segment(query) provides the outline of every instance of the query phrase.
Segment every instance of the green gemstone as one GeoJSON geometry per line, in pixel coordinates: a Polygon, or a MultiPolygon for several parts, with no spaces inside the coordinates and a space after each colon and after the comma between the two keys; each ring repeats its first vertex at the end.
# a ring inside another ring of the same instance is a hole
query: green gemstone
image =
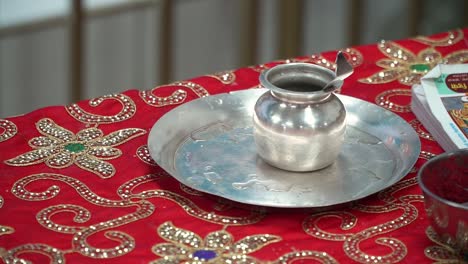
{"type": "Polygon", "coordinates": [[[426,64],[414,64],[410,66],[410,68],[412,71],[419,72],[428,72],[430,70],[430,66],[426,64]]]}
{"type": "Polygon", "coordinates": [[[75,153],[81,152],[81,151],[85,150],[85,145],[80,143],[70,143],[66,145],[65,146],[64,148],[69,151],[75,153]]]}

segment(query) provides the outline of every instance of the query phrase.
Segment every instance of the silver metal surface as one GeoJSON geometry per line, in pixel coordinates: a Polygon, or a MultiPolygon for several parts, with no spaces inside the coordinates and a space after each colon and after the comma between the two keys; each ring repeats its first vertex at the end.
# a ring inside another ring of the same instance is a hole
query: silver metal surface
{"type": "Polygon", "coordinates": [[[270,90],[264,93],[255,104],[253,119],[253,132],[258,154],[269,164],[284,170],[300,172],[311,171],[321,169],[333,163],[340,153],[344,137],[346,113],[345,109],[339,98],[330,92],[324,92],[320,82],[333,80],[334,73],[323,67],[306,63],[291,63],[276,66],[263,72],[260,77],[261,85],[270,90]]]}
{"type": "Polygon", "coordinates": [[[335,62],[336,66],[336,70],[335,73],[336,77],[331,81],[323,87],[323,91],[330,92],[335,90],[337,86],[341,86],[342,85],[344,80],[348,77],[354,72],[354,68],[351,65],[347,60],[341,50],[337,53],[337,57],[335,62]]]}
{"type": "Polygon", "coordinates": [[[163,116],[154,125],[149,135],[148,144],[151,156],[162,168],[182,183],[197,190],[247,204],[287,208],[320,207],[335,205],[352,201],[368,196],[394,184],[408,173],[417,159],[420,151],[420,142],[418,136],[408,123],[395,114],[373,104],[347,96],[338,95],[345,106],[347,113],[347,127],[343,148],[337,159],[331,166],[318,171],[303,173],[288,172],[271,166],[258,157],[252,133],[252,117],[255,102],[267,89],[253,89],[202,98],[182,105],[163,116]]]}
{"type": "Polygon", "coordinates": [[[468,255],[468,182],[466,178],[468,175],[468,149],[462,149],[451,152],[447,152],[429,160],[420,168],[417,178],[424,195],[425,207],[430,224],[438,236],[439,240],[459,252],[467,259],[468,255]]]}

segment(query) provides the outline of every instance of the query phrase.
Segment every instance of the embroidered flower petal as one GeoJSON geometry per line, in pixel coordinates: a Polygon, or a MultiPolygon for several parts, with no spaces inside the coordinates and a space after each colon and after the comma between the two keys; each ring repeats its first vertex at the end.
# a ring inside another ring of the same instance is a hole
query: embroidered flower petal
{"type": "Polygon", "coordinates": [[[75,160],[75,164],[80,167],[96,174],[102,178],[107,178],[112,177],[115,173],[115,169],[112,164],[108,163],[109,162],[102,161],[89,155],[79,155],[75,160]]]}
{"type": "Polygon", "coordinates": [[[359,82],[371,84],[375,84],[386,83],[393,81],[399,78],[402,74],[402,73],[406,71],[399,69],[388,69],[381,71],[370,76],[366,78],[360,79],[359,78],[359,82]]]}
{"type": "Polygon", "coordinates": [[[149,262],[149,264],[178,264],[182,263],[176,258],[166,257],[168,258],[163,258],[149,262]]]}
{"type": "Polygon", "coordinates": [[[70,166],[73,162],[73,161],[71,153],[67,152],[61,152],[51,157],[45,161],[46,165],[53,168],[64,168],[70,166]]]}
{"type": "Polygon", "coordinates": [[[223,261],[220,263],[227,263],[246,264],[256,264],[265,263],[263,262],[262,262],[253,257],[244,255],[242,254],[230,254],[229,256],[223,257],[223,261]]]}
{"type": "Polygon", "coordinates": [[[190,231],[186,230],[176,227],[169,221],[168,221],[160,225],[158,229],[158,233],[161,237],[167,241],[186,246],[193,248],[198,248],[203,246],[202,238],[196,234],[190,231]]]}
{"type": "Polygon", "coordinates": [[[43,148],[50,147],[54,145],[60,144],[58,141],[48,137],[42,136],[33,138],[29,141],[29,145],[34,148],[43,148]]]}
{"type": "Polygon", "coordinates": [[[11,159],[5,161],[6,164],[14,166],[24,166],[36,164],[40,163],[54,155],[60,152],[58,148],[40,148],[42,149],[33,150],[29,152],[23,154],[11,159]]]}
{"type": "Polygon", "coordinates": [[[445,57],[444,62],[448,63],[449,64],[458,64],[467,63],[468,61],[468,50],[460,50],[462,51],[458,51],[451,53],[445,57]]]}
{"type": "Polygon", "coordinates": [[[64,142],[71,141],[75,139],[75,135],[73,133],[66,129],[57,125],[54,121],[48,118],[44,118],[44,119],[39,120],[36,124],[38,131],[43,135],[52,137],[60,141],[60,142],[64,142]]]}
{"type": "Polygon", "coordinates": [[[399,80],[400,83],[406,85],[410,86],[419,83],[421,78],[424,75],[420,73],[409,72],[408,70],[408,73],[403,75],[402,76],[399,80]]]}
{"type": "Polygon", "coordinates": [[[392,69],[402,67],[406,67],[407,64],[405,63],[401,63],[401,62],[397,60],[387,59],[382,59],[376,62],[377,65],[383,68],[390,69],[392,69]]]}
{"type": "Polygon", "coordinates": [[[97,146],[99,147],[92,147],[88,150],[88,154],[96,157],[103,160],[116,158],[122,155],[122,152],[118,149],[110,147],[101,147],[97,146]]]}
{"type": "Polygon", "coordinates": [[[442,55],[438,51],[433,48],[427,48],[418,53],[418,57],[420,61],[425,63],[432,64],[439,62],[442,58],[442,55]]]}
{"type": "Polygon", "coordinates": [[[383,42],[379,43],[378,47],[382,53],[386,55],[388,58],[398,60],[404,62],[410,63],[414,63],[417,59],[415,55],[409,50],[392,41],[381,41],[383,42]]]}
{"type": "Polygon", "coordinates": [[[281,238],[274,235],[265,234],[261,235],[256,235],[248,236],[236,242],[233,246],[233,251],[237,253],[248,254],[252,252],[256,251],[267,245],[271,243],[277,242],[281,240],[281,238]]]}
{"type": "Polygon", "coordinates": [[[168,256],[168,257],[173,256],[171,257],[182,256],[187,256],[189,253],[188,249],[187,249],[183,247],[176,246],[175,244],[169,243],[161,243],[152,247],[152,252],[159,256],[163,257],[168,256]]]}
{"type": "Polygon", "coordinates": [[[233,242],[233,238],[231,234],[223,230],[222,231],[218,231],[209,233],[205,238],[205,246],[209,248],[218,249],[227,248],[225,247],[231,246],[233,242]]]}
{"type": "Polygon", "coordinates": [[[121,144],[133,138],[137,137],[146,133],[146,131],[142,129],[134,128],[130,128],[128,129],[124,129],[116,131],[100,139],[99,139],[92,143],[92,145],[99,146],[116,146],[121,144]]]}
{"type": "Polygon", "coordinates": [[[87,128],[89,129],[82,130],[77,133],[76,136],[79,141],[90,141],[103,136],[103,132],[100,129],[96,128],[87,128]]]}

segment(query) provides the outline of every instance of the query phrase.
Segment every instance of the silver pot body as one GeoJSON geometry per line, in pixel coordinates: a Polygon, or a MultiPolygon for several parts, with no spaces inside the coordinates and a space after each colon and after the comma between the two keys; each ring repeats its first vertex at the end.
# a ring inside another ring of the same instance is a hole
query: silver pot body
{"type": "MultiPolygon", "coordinates": [[[[260,76],[260,82],[262,86],[270,90],[261,96],[256,103],[253,116],[254,136],[258,155],[269,164],[278,168],[291,171],[311,171],[321,169],[333,163],[339,154],[343,143],[346,124],[346,113],[343,103],[329,89],[326,93],[322,88],[329,82],[334,79],[336,73],[323,67],[306,63],[291,63],[276,66],[263,72],[260,76]]],[[[341,87],[333,87],[337,89],[341,87]]]]}

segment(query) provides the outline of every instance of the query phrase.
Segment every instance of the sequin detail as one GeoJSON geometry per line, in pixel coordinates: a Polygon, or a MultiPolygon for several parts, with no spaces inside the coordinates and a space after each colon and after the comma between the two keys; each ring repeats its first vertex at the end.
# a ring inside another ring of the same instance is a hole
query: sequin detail
{"type": "Polygon", "coordinates": [[[426,230],[426,235],[430,240],[436,244],[425,248],[424,251],[425,256],[433,260],[437,261],[437,263],[465,263],[462,255],[454,251],[453,249],[442,242],[434,230],[430,225],[426,230]]]}
{"type": "Polygon", "coordinates": [[[441,53],[432,47],[427,48],[421,51],[416,55],[411,51],[396,43],[391,41],[381,41],[378,45],[379,50],[387,57],[376,62],[376,64],[384,69],[366,78],[359,79],[359,82],[370,84],[377,84],[386,83],[397,80],[402,84],[410,86],[420,82],[420,78],[436,65],[440,63],[452,64],[457,63],[463,63],[468,61],[468,50],[462,50],[451,53],[443,57],[441,53]]]}
{"type": "Polygon", "coordinates": [[[436,154],[426,151],[421,151],[419,157],[420,158],[427,160],[428,160],[436,156],[436,154]]]}
{"type": "Polygon", "coordinates": [[[323,264],[338,264],[339,262],[329,254],[325,252],[304,250],[306,251],[301,251],[288,253],[282,256],[277,260],[272,263],[277,264],[283,264],[294,263],[298,260],[298,263],[303,263],[299,261],[302,260],[308,259],[317,261],[323,264]]]}
{"type": "MultiPolygon", "coordinates": [[[[88,102],[91,107],[98,107],[106,101],[111,100],[116,101],[122,105],[122,109],[116,114],[112,115],[101,115],[93,114],[87,111],[82,108],[77,104],[73,104],[66,107],[67,112],[74,118],[79,121],[84,123],[95,124],[103,124],[119,122],[130,119],[136,112],[136,106],[131,98],[123,94],[112,94],[93,99],[88,102]]],[[[109,107],[104,105],[100,108],[109,109],[109,107]]]]}
{"type": "Polygon", "coordinates": [[[431,134],[424,129],[421,122],[419,120],[415,119],[409,122],[409,123],[416,132],[420,137],[429,140],[434,141],[434,139],[431,134]]]}
{"type": "Polygon", "coordinates": [[[429,37],[423,36],[418,36],[412,40],[431,46],[449,46],[457,43],[464,38],[464,34],[462,30],[458,29],[454,31],[449,31],[446,33],[447,35],[437,39],[429,37]]]}
{"type": "Polygon", "coordinates": [[[418,211],[416,207],[410,203],[417,202],[422,202],[423,198],[421,195],[404,195],[398,198],[394,197],[395,193],[416,183],[414,179],[407,181],[403,181],[379,193],[379,199],[386,203],[383,205],[368,205],[360,203],[354,204],[352,208],[365,213],[381,213],[392,212],[398,210],[403,210],[403,214],[396,219],[355,232],[351,231],[356,228],[358,218],[353,214],[346,211],[336,211],[317,213],[306,218],[303,222],[303,228],[306,233],[318,239],[323,239],[333,241],[343,241],[343,249],[347,256],[356,261],[361,263],[365,262],[380,263],[395,263],[404,259],[407,254],[407,249],[404,243],[397,239],[390,237],[381,237],[382,234],[390,233],[413,222],[418,216],[418,211]],[[376,244],[385,246],[391,249],[391,253],[383,255],[374,255],[363,252],[360,246],[361,243],[376,236],[380,236],[374,240],[376,244]],[[330,218],[337,218],[341,220],[339,228],[341,232],[332,232],[324,230],[320,227],[320,222],[330,218]]]}
{"type": "Polygon", "coordinates": [[[1,142],[5,141],[11,138],[17,134],[18,130],[15,124],[12,122],[8,120],[2,119],[0,119],[0,142],[1,142]]]}
{"type": "Polygon", "coordinates": [[[401,105],[403,104],[398,104],[392,101],[391,98],[393,97],[402,96],[406,96],[410,98],[411,98],[411,91],[407,89],[391,89],[393,90],[388,90],[381,93],[376,96],[375,101],[378,105],[392,111],[397,112],[404,113],[411,112],[410,105],[411,104],[401,105]]]}
{"type": "Polygon", "coordinates": [[[61,250],[44,244],[25,244],[14,248],[2,253],[0,256],[5,263],[30,263],[28,260],[28,262],[24,259],[18,257],[18,255],[25,253],[33,253],[45,255],[49,257],[51,261],[48,263],[55,264],[65,264],[64,254],[61,250]]]}
{"type": "Polygon", "coordinates": [[[225,230],[216,231],[209,233],[203,240],[197,233],[174,226],[169,220],[158,227],[158,235],[167,242],[157,244],[152,247],[152,251],[161,258],[150,263],[196,263],[209,261],[213,263],[243,263],[258,263],[259,261],[248,254],[255,252],[272,243],[278,242],[282,239],[277,236],[266,234],[253,235],[245,237],[235,242],[233,236],[225,230]]]}
{"type": "Polygon", "coordinates": [[[145,163],[150,165],[157,166],[156,162],[154,161],[150,155],[147,145],[143,145],[138,148],[136,153],[138,158],[145,163]]]}
{"type": "Polygon", "coordinates": [[[159,86],[154,88],[150,91],[142,91],[139,93],[141,98],[145,101],[145,103],[151,106],[158,107],[162,107],[168,105],[173,105],[180,104],[184,102],[187,96],[187,92],[182,89],[178,89],[172,92],[172,94],[168,96],[159,96],[155,95],[156,91],[164,88],[168,88],[172,90],[177,87],[182,87],[187,88],[194,92],[198,97],[205,97],[209,95],[208,91],[200,85],[196,83],[188,81],[180,81],[167,85],[159,86]]]}
{"type": "Polygon", "coordinates": [[[165,190],[147,190],[137,193],[133,193],[133,189],[146,183],[156,182],[166,175],[159,174],[161,175],[148,174],[150,175],[141,176],[125,183],[118,188],[117,193],[124,199],[140,199],[161,198],[173,201],[184,209],[188,214],[203,220],[214,223],[225,225],[243,225],[252,224],[257,222],[264,218],[265,213],[256,211],[251,211],[249,215],[243,216],[225,216],[212,212],[208,212],[200,208],[193,202],[189,199],[173,192],[165,190]]]}
{"type": "Polygon", "coordinates": [[[51,119],[47,118],[40,120],[36,125],[37,130],[44,136],[35,137],[28,142],[33,150],[11,159],[5,161],[6,164],[13,166],[27,166],[37,164],[44,162],[48,166],[52,168],[65,168],[74,164],[103,178],[107,178],[112,177],[115,173],[115,167],[104,160],[114,159],[120,157],[122,152],[114,147],[146,133],[146,131],[138,128],[132,128],[119,130],[105,136],[101,130],[95,127],[79,131],[76,135],[64,128],[59,126],[51,119]]]}
{"type": "Polygon", "coordinates": [[[216,79],[222,83],[225,84],[231,84],[236,80],[236,76],[234,72],[232,71],[221,71],[223,72],[218,72],[214,74],[210,75],[206,75],[207,77],[211,77],[216,79]]]}

